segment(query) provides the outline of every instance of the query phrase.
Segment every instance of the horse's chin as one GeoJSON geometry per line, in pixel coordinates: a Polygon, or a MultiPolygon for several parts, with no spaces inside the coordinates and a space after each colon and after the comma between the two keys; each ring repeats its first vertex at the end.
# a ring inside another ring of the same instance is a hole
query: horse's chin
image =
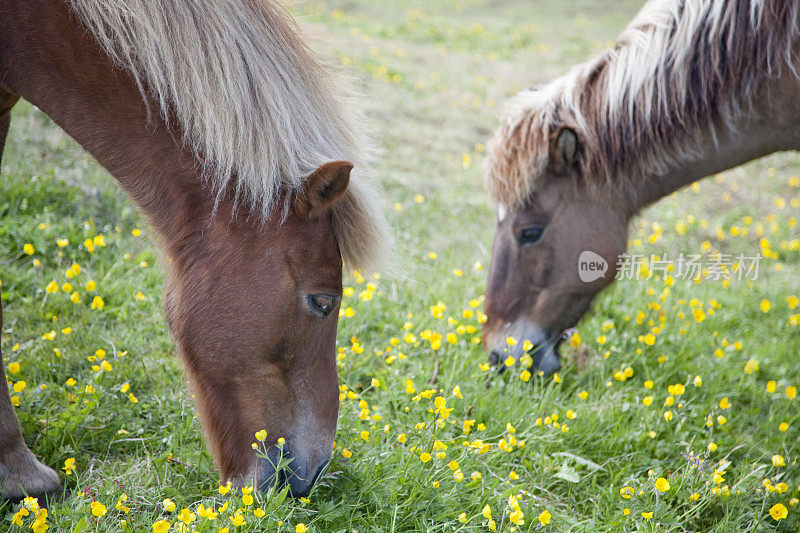
{"type": "Polygon", "coordinates": [[[561,367],[560,363],[559,348],[565,339],[564,335],[560,335],[554,339],[548,341],[527,353],[532,357],[532,363],[531,368],[548,376],[553,374],[558,371],[561,367]]]}

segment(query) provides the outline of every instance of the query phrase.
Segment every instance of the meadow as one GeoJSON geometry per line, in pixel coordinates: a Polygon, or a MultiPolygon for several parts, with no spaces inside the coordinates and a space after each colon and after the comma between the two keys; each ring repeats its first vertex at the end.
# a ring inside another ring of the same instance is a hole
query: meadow
{"type": "Polygon", "coordinates": [[[332,462],[308,499],[293,500],[282,491],[259,494],[219,486],[164,319],[161,298],[164,276],[152,232],[114,181],[48,118],[27,103],[17,105],[0,175],[0,272],[4,322],[2,348],[7,379],[28,444],[43,461],[59,471],[70,496],[44,511],[31,501],[0,506],[0,531],[318,531],[800,531],[800,397],[800,186],[800,157],[792,153],[775,155],[702,181],[659,202],[633,221],[629,252],[648,256],[761,254],[757,279],[680,279],[666,271],[618,282],[602,293],[562,350],[562,370],[549,379],[514,367],[499,376],[479,344],[482,306],[495,214],[482,183],[483,146],[498,122],[505,101],[519,90],[548,80],[607,47],[643,2],[630,0],[495,0],[335,0],[294,4],[290,10],[314,36],[313,45],[343,73],[360,96],[376,146],[375,175],[385,192],[384,206],[398,240],[388,273],[347,273],[338,336],[341,411],[332,462]]]}

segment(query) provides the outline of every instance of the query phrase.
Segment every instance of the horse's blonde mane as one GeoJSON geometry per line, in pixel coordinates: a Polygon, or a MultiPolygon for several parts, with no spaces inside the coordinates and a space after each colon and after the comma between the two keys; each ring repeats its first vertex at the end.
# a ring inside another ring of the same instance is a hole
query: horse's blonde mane
{"type": "Polygon", "coordinates": [[[114,62],[133,77],[146,99],[157,102],[166,121],[176,124],[186,146],[193,150],[203,164],[216,199],[233,190],[237,202],[265,219],[280,199],[298,191],[307,176],[319,166],[333,160],[350,160],[356,164],[348,191],[334,211],[334,224],[344,261],[354,267],[375,264],[390,241],[386,224],[365,181],[368,166],[362,154],[362,141],[342,105],[348,102],[320,61],[303,42],[291,17],[273,0],[68,0],[76,13],[114,62]]]}
{"type": "Polygon", "coordinates": [[[522,93],[511,103],[509,112],[490,142],[485,164],[488,187],[495,200],[511,209],[525,204],[547,174],[552,136],[564,125],[576,130],[580,148],[578,163],[581,178],[588,182],[608,183],[614,180],[631,183],[645,175],[664,172],[670,165],[700,154],[704,139],[716,139],[716,126],[724,127],[743,109],[747,109],[764,79],[792,68],[799,32],[800,0],[650,0],[619,37],[613,49],[584,64],[574,67],[569,73],[542,88],[522,93]]]}

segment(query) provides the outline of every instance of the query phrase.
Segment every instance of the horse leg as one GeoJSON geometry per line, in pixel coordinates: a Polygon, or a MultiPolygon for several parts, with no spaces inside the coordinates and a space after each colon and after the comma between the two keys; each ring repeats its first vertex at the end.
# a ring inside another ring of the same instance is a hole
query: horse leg
{"type": "MultiPolygon", "coordinates": [[[[17,417],[11,402],[8,388],[4,382],[0,388],[0,499],[18,500],[25,496],[46,497],[62,491],[57,473],[37,460],[25,443],[17,417]]],[[[7,98],[11,102],[4,105],[3,96],[0,92],[0,160],[2,154],[10,122],[10,116],[8,112],[16,99],[7,98]]],[[[3,358],[0,350],[0,375],[5,376],[3,358]]],[[[0,330],[2,330],[2,306],[0,302],[0,330]]]]}

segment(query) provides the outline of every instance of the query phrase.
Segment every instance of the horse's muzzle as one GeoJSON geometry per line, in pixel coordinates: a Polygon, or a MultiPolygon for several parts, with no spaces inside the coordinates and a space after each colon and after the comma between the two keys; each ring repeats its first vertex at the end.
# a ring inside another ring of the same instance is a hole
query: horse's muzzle
{"type": "Polygon", "coordinates": [[[293,455],[287,443],[280,447],[276,445],[271,447],[265,457],[258,457],[255,472],[255,480],[258,490],[265,493],[271,488],[282,489],[288,485],[291,496],[297,498],[307,496],[329,461],[309,467],[301,460],[293,455]]]}
{"type": "Polygon", "coordinates": [[[555,337],[549,335],[541,329],[525,321],[519,321],[506,328],[504,333],[518,340],[515,345],[508,345],[504,337],[499,340],[500,344],[491,351],[488,358],[490,364],[498,366],[500,374],[508,368],[504,361],[509,357],[513,357],[515,363],[520,361],[525,354],[524,345],[524,340],[528,340],[534,345],[527,353],[533,359],[529,369],[535,372],[539,371],[546,375],[551,375],[559,370],[561,366],[559,359],[558,348],[564,339],[562,335],[555,337]]]}

